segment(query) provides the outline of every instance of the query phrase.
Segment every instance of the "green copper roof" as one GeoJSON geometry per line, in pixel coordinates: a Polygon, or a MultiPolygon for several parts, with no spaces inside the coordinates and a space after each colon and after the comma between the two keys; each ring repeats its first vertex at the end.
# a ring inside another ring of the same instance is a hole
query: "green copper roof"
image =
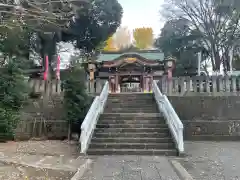
{"type": "Polygon", "coordinates": [[[164,53],[160,52],[156,52],[157,51],[153,52],[135,52],[119,53],[103,53],[98,56],[97,60],[98,62],[109,61],[115,60],[117,58],[123,55],[134,54],[141,56],[144,58],[151,60],[163,61],[164,59],[164,53]]]}

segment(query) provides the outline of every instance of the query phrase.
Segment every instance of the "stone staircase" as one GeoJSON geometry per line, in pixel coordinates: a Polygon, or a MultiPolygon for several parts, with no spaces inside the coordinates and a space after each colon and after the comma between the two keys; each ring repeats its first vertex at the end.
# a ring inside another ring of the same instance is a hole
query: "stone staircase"
{"type": "Polygon", "coordinates": [[[132,94],[110,94],[103,114],[101,115],[91,141],[91,143],[87,152],[88,155],[114,155],[112,154],[121,155],[166,155],[173,156],[177,155],[177,151],[166,122],[160,113],[159,113],[157,105],[152,94],[130,93],[132,94]]]}

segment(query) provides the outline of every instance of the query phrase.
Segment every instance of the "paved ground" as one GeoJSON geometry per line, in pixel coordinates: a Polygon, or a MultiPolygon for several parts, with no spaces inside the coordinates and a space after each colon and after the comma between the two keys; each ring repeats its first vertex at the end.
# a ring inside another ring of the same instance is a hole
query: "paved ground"
{"type": "Polygon", "coordinates": [[[79,168],[85,163],[86,159],[82,157],[77,158],[77,154],[79,154],[77,147],[74,143],[70,144],[66,142],[58,141],[27,141],[23,142],[14,142],[4,143],[0,144],[0,180],[47,180],[61,180],[69,180],[79,168]]]}
{"type": "Polygon", "coordinates": [[[185,148],[187,155],[187,157],[178,160],[186,169],[193,177],[196,180],[240,180],[240,142],[185,142],[185,148]]]}
{"type": "Polygon", "coordinates": [[[45,140],[47,141],[24,141],[16,142],[0,143],[0,152],[7,152],[20,153],[33,154],[54,156],[59,155],[59,156],[62,155],[70,157],[78,157],[79,153],[80,150],[79,150],[77,145],[76,142],[72,142],[68,143],[67,141],[58,141],[50,140],[52,141],[45,140]]]}
{"type": "MultiPolygon", "coordinates": [[[[49,178],[48,180],[57,180],[62,179],[66,180],[70,179],[79,166],[83,164],[85,160],[83,157],[76,159],[79,151],[76,144],[59,141],[27,141],[25,142],[12,142],[0,144],[0,180],[26,180],[25,175],[30,180],[49,178]]],[[[183,158],[173,158],[180,162],[187,170],[192,175],[195,180],[240,180],[240,142],[186,142],[185,145],[187,156],[183,158]]],[[[81,180],[136,180],[179,180],[169,163],[167,157],[158,157],[120,156],[103,156],[99,157],[89,157],[93,159],[92,168],[87,172],[81,180]]]]}
{"type": "Polygon", "coordinates": [[[85,173],[81,180],[179,180],[176,174],[173,170],[167,158],[167,157],[140,156],[139,156],[101,156],[97,157],[92,157],[93,163],[91,169],[85,173]]]}

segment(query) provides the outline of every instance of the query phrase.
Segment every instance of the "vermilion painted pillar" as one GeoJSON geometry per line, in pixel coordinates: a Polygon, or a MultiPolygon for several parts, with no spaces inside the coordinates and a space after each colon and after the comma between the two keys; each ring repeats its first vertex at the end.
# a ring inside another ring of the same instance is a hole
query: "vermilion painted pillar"
{"type": "Polygon", "coordinates": [[[144,93],[146,90],[146,78],[143,74],[142,83],[142,87],[144,93]]]}
{"type": "Polygon", "coordinates": [[[170,67],[168,70],[168,87],[167,85],[168,89],[167,90],[169,95],[173,94],[172,93],[173,84],[172,83],[172,70],[170,67]]]}
{"type": "Polygon", "coordinates": [[[119,76],[120,75],[116,74],[115,79],[115,92],[118,93],[119,93],[119,76]]]}
{"type": "Polygon", "coordinates": [[[170,67],[168,70],[168,79],[171,80],[172,78],[172,69],[170,67]]]}

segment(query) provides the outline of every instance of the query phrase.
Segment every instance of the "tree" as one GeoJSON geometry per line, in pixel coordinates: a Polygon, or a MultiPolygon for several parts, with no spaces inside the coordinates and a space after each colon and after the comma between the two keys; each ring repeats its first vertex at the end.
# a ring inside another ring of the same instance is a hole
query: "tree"
{"type": "Polygon", "coordinates": [[[108,37],[114,33],[120,24],[121,19],[122,15],[122,8],[120,4],[115,0],[89,0],[89,3],[85,3],[81,8],[75,8],[75,15],[70,20],[64,28],[60,28],[57,30],[50,28],[49,31],[51,33],[38,33],[39,40],[41,45],[36,50],[41,56],[43,60],[46,54],[49,56],[50,73],[53,72],[56,56],[57,50],[56,45],[59,41],[70,42],[74,44],[75,48],[79,49],[84,55],[90,56],[97,51],[99,51],[99,47],[103,47],[101,45],[108,37]]]}
{"type": "Polygon", "coordinates": [[[52,30],[52,27],[56,29],[61,27],[62,28],[67,26],[67,24],[74,15],[75,9],[80,7],[87,2],[86,0],[72,1],[71,0],[67,1],[55,0],[57,1],[41,0],[37,1],[33,0],[23,0],[19,1],[11,0],[5,1],[7,0],[0,0],[1,23],[0,21],[1,27],[12,28],[17,27],[20,25],[27,25],[37,31],[47,28],[52,30]]]}
{"type": "MultiPolygon", "coordinates": [[[[75,1],[66,1],[64,2],[59,0],[53,1],[43,0],[37,1],[33,0],[9,1],[0,0],[0,10],[1,14],[0,21],[0,49],[4,56],[4,61],[1,62],[3,65],[5,60],[13,56],[23,57],[31,60],[30,55],[33,51],[33,54],[40,54],[41,59],[44,59],[45,55],[49,55],[50,74],[53,70],[53,63],[55,59],[54,56],[56,53],[56,44],[60,39],[60,32],[68,27],[70,21],[76,16],[75,10],[83,7],[81,6],[87,3],[85,0],[79,0],[77,5],[75,1]]],[[[46,65],[42,60],[41,64],[46,65]]]]}
{"type": "Polygon", "coordinates": [[[126,27],[122,27],[118,28],[118,29],[114,35],[114,45],[115,45],[117,49],[122,50],[120,49],[125,49],[131,46],[132,42],[131,41],[131,35],[129,29],[126,27]]]}
{"type": "Polygon", "coordinates": [[[13,140],[14,136],[14,131],[18,122],[20,118],[20,111],[25,103],[27,102],[29,89],[28,88],[27,84],[24,79],[23,68],[25,64],[24,61],[25,60],[12,58],[8,63],[9,64],[4,64],[0,69],[1,76],[0,79],[0,141],[13,140]]]}
{"type": "Polygon", "coordinates": [[[72,132],[71,130],[74,130],[74,125],[75,127],[80,136],[80,129],[82,122],[84,119],[89,108],[90,103],[91,103],[88,95],[85,88],[85,73],[82,67],[78,66],[72,66],[65,72],[62,79],[63,79],[63,86],[65,90],[64,95],[64,104],[66,111],[66,119],[68,122],[69,127],[68,134],[68,140],[71,140],[71,136],[72,132]]]}
{"type": "Polygon", "coordinates": [[[160,35],[157,39],[154,46],[158,47],[164,52],[165,56],[173,56],[177,58],[176,67],[174,73],[174,75],[178,76],[181,75],[189,75],[196,74],[197,66],[198,66],[197,55],[198,52],[203,52],[204,56],[204,59],[206,59],[207,53],[205,49],[198,42],[200,37],[199,36],[194,29],[192,29],[191,30],[189,21],[186,19],[181,18],[177,19],[174,19],[167,21],[161,31],[160,35]]]}
{"type": "Polygon", "coordinates": [[[229,68],[229,53],[234,45],[234,42],[238,39],[240,34],[239,29],[240,12],[239,5],[238,1],[206,0],[167,0],[167,2],[164,6],[165,10],[163,14],[166,15],[166,11],[168,12],[167,17],[171,19],[177,17],[181,17],[187,19],[191,23],[191,27],[193,27],[201,37],[201,41],[198,41],[209,51],[210,55],[213,71],[219,71],[222,62],[226,70],[230,69],[229,68]]]}
{"type": "Polygon", "coordinates": [[[62,36],[62,41],[70,41],[75,42],[75,47],[79,49],[85,50],[86,52],[91,54],[94,53],[95,49],[100,44],[108,39],[108,37],[112,35],[120,25],[122,16],[122,8],[120,4],[119,4],[117,0],[90,0],[90,3],[87,8],[82,9],[77,12],[78,16],[75,20],[70,22],[70,25],[67,31],[63,31],[62,36]]]}
{"type": "Polygon", "coordinates": [[[108,38],[106,42],[106,45],[103,50],[106,51],[113,51],[117,50],[115,46],[114,45],[114,40],[112,36],[108,38]]]}
{"type": "Polygon", "coordinates": [[[133,34],[133,35],[135,42],[136,47],[138,47],[140,49],[145,49],[151,47],[153,44],[153,32],[152,28],[148,28],[142,27],[144,28],[138,28],[134,29],[133,34]]]}

